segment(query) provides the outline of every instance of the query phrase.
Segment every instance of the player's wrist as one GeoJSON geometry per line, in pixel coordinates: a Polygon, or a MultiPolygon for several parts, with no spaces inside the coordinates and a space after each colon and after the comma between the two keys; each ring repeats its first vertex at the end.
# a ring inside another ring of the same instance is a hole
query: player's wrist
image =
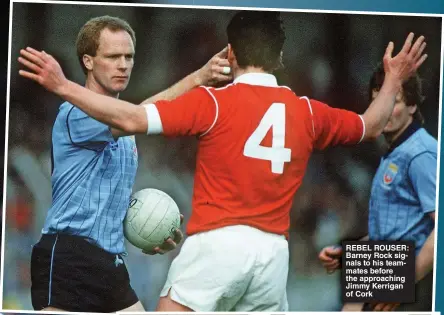
{"type": "Polygon", "coordinates": [[[54,91],[54,93],[65,99],[70,96],[74,94],[76,94],[76,84],[75,83],[70,81],[67,79],[66,79],[60,83],[54,91]]]}
{"type": "Polygon", "coordinates": [[[195,87],[203,85],[206,85],[206,82],[202,67],[200,69],[196,71],[191,74],[194,84],[195,87]]]}
{"type": "Polygon", "coordinates": [[[388,73],[386,73],[384,80],[383,85],[381,88],[381,90],[385,90],[388,92],[396,94],[400,91],[403,82],[401,78],[400,78],[395,75],[388,73]]]}

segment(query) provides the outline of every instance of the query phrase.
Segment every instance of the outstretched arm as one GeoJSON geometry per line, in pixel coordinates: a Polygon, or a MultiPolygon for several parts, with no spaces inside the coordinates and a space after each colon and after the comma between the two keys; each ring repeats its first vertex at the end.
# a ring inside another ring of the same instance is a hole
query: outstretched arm
{"type": "MultiPolygon", "coordinates": [[[[66,78],[58,62],[49,54],[28,47],[26,50],[20,50],[21,56],[18,61],[32,71],[19,70],[19,74],[38,83],[51,92],[55,93],[65,100],[73,104],[92,117],[114,128],[121,130],[123,134],[129,134],[146,133],[148,125],[147,124],[146,112],[143,106],[138,106],[134,104],[114,98],[98,94],[66,78]]],[[[145,101],[142,103],[148,103],[162,99],[173,99],[199,85],[204,84],[208,84],[228,80],[232,77],[226,73],[216,73],[227,69],[226,63],[222,59],[225,49],[212,58],[206,65],[191,75],[180,81],[168,90],[164,91],[145,101]]]]}
{"type": "Polygon", "coordinates": [[[172,100],[194,88],[201,85],[213,85],[222,82],[226,82],[232,80],[232,77],[230,69],[230,65],[227,59],[227,48],[224,49],[212,57],[203,67],[187,76],[169,88],[143,101],[141,104],[149,104],[161,100],[172,100]]]}

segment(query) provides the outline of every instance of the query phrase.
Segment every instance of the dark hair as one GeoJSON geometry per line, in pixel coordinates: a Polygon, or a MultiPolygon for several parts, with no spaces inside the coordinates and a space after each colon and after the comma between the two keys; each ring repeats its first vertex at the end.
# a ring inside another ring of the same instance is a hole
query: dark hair
{"type": "Polygon", "coordinates": [[[255,11],[242,11],[234,15],[227,27],[228,43],[232,46],[239,67],[244,68],[248,66],[261,67],[264,71],[271,72],[281,66],[281,53],[285,38],[285,34],[279,12],[255,11]]]}
{"type": "Polygon", "coordinates": [[[108,29],[114,32],[117,31],[126,31],[130,35],[132,40],[135,48],[136,42],[135,32],[127,22],[121,18],[108,16],[107,15],[90,19],[81,29],[78,35],[76,43],[77,53],[78,59],[82,67],[83,72],[86,74],[87,70],[83,62],[83,56],[86,54],[91,56],[95,56],[99,45],[100,36],[103,29],[108,29]]]}
{"type": "MultiPolygon", "coordinates": [[[[411,106],[418,105],[413,117],[419,124],[424,124],[424,118],[420,110],[420,106],[424,100],[424,96],[422,94],[422,84],[421,79],[417,73],[402,84],[402,92],[403,98],[407,106],[411,106]]],[[[381,62],[374,71],[372,76],[370,80],[369,89],[369,97],[372,101],[372,95],[373,91],[379,91],[381,88],[384,81],[385,75],[384,67],[381,62]]]]}

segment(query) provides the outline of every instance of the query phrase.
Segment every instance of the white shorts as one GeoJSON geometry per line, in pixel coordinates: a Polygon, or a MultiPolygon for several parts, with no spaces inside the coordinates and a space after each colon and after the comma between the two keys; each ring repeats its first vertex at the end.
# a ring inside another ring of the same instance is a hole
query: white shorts
{"type": "Polygon", "coordinates": [[[172,262],[165,285],[159,296],[167,296],[169,292],[171,299],[198,312],[221,311],[241,311],[245,312],[262,311],[288,311],[286,290],[289,262],[289,254],[288,243],[284,236],[264,232],[248,226],[239,225],[226,227],[193,235],[187,238],[179,254],[172,262]]]}

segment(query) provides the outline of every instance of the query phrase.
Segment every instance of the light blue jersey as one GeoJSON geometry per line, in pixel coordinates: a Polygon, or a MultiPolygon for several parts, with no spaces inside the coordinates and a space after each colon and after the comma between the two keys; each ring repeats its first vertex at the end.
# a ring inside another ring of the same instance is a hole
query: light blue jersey
{"type": "Polygon", "coordinates": [[[52,132],[52,146],[53,170],[52,177],[53,199],[52,205],[48,212],[43,232],[45,234],[63,233],[82,236],[107,251],[114,254],[125,252],[123,229],[122,223],[126,213],[135,178],[138,163],[137,148],[133,137],[120,137],[116,142],[108,126],[101,123],[88,116],[83,112],[66,101],[60,107],[52,132]]]}
{"type": "Polygon", "coordinates": [[[437,148],[437,141],[416,123],[412,123],[397,141],[391,152],[382,158],[379,167],[373,180],[369,208],[369,240],[409,240],[414,241],[416,248],[417,255],[434,227],[434,221],[430,218],[429,213],[435,211],[436,205],[437,148]]]}

